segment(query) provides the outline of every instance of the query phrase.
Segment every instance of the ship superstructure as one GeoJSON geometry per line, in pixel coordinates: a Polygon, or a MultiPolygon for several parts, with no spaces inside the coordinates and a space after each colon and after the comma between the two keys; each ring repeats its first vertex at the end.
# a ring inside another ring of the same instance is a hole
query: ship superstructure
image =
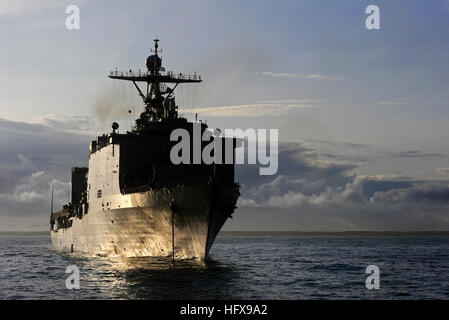
{"type": "MultiPolygon", "coordinates": [[[[53,246],[57,250],[105,255],[131,256],[170,256],[181,259],[188,258],[205,259],[220,229],[235,210],[240,188],[234,180],[234,161],[226,160],[224,151],[222,161],[211,163],[194,161],[192,152],[189,163],[173,164],[170,158],[170,150],[177,141],[170,141],[170,134],[176,129],[183,128],[193,136],[195,130],[199,130],[201,134],[208,129],[206,123],[190,122],[179,116],[174,94],[176,87],[184,83],[198,83],[202,81],[200,75],[183,75],[164,70],[158,48],[158,39],[154,39],[153,54],[146,59],[147,72],[110,72],[109,78],[132,82],[143,100],[145,108],[136,121],[132,130],[124,134],[117,133],[118,123],[113,124],[111,133],[100,136],[90,143],[89,168],[72,168],[72,191],[71,202],[63,207],[62,211],[51,213],[50,223],[53,246]]],[[[232,151],[236,146],[236,139],[212,135],[211,140],[222,139],[220,146],[228,145],[226,139],[232,139],[232,151]]],[[[208,142],[202,141],[200,152],[208,142]]]]}

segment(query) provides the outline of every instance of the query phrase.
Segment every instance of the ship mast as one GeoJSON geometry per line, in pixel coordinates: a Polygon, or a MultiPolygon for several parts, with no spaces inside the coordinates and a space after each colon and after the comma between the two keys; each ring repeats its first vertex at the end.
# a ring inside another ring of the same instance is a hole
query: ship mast
{"type": "Polygon", "coordinates": [[[164,67],[162,67],[162,59],[159,55],[158,46],[159,39],[154,39],[154,49],[150,50],[155,54],[150,55],[145,62],[147,70],[146,72],[128,70],[127,72],[111,71],[108,78],[123,80],[132,81],[143,101],[145,105],[145,110],[136,121],[136,127],[137,131],[143,131],[154,122],[160,122],[172,120],[178,118],[177,106],[175,104],[174,97],[172,98],[175,88],[182,83],[198,83],[202,81],[200,76],[196,74],[192,75],[175,74],[171,71],[166,72],[164,67]],[[146,83],[146,93],[142,92],[141,88],[137,85],[137,81],[146,83]],[[172,88],[168,87],[167,84],[173,84],[172,88]]]}

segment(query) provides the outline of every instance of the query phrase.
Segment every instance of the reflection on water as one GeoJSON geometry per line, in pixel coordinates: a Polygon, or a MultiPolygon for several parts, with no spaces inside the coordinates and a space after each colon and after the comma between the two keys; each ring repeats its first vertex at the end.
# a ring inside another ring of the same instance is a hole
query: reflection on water
{"type": "Polygon", "coordinates": [[[225,299],[230,295],[229,289],[234,279],[238,277],[235,269],[230,265],[225,265],[210,258],[206,263],[193,260],[185,260],[172,262],[172,258],[160,257],[121,258],[91,257],[66,257],[73,260],[73,264],[80,266],[82,287],[91,290],[98,294],[120,299],[225,299]]]}

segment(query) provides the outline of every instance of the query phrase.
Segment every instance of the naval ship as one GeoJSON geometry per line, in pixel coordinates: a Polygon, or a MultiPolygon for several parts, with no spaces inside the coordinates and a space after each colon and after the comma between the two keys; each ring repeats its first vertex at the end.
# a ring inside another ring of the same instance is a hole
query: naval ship
{"type": "MultiPolygon", "coordinates": [[[[191,122],[179,115],[174,94],[176,87],[181,84],[202,82],[201,76],[177,74],[164,68],[158,47],[159,40],[155,38],[152,52],[145,62],[147,71],[111,71],[108,78],[132,82],[144,104],[144,110],[131,129],[125,133],[118,133],[119,125],[114,121],[111,133],[101,135],[90,143],[88,168],[74,167],[71,172],[71,201],[58,212],[53,212],[53,195],[50,222],[52,244],[55,250],[106,256],[139,257],[146,256],[166,256],[175,259],[192,259],[205,260],[218,233],[226,221],[235,212],[240,186],[234,179],[235,150],[238,142],[235,138],[212,134],[211,141],[221,139],[219,146],[232,145],[231,161],[225,159],[225,152],[216,152],[215,160],[223,154],[223,159],[209,163],[194,161],[194,154],[190,155],[190,163],[173,164],[170,158],[170,150],[177,142],[170,139],[171,132],[177,128],[185,129],[192,137],[196,127],[202,132],[209,130],[207,124],[196,120],[191,122]]],[[[200,147],[202,151],[208,142],[202,140],[200,147]]]]}

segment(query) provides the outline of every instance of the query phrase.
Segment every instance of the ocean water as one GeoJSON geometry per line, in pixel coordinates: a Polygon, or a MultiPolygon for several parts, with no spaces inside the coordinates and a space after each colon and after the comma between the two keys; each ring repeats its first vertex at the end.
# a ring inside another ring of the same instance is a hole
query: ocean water
{"type": "Polygon", "coordinates": [[[192,262],[177,262],[173,265],[170,259],[141,258],[117,259],[101,257],[85,257],[59,253],[52,250],[50,238],[45,236],[0,236],[0,299],[449,299],[449,237],[218,237],[210,253],[211,260],[205,265],[192,262]],[[380,268],[380,290],[366,290],[366,266],[375,264],[380,268]],[[65,272],[68,265],[77,265],[80,271],[80,290],[67,290],[65,283],[68,276],[65,272]]]}

